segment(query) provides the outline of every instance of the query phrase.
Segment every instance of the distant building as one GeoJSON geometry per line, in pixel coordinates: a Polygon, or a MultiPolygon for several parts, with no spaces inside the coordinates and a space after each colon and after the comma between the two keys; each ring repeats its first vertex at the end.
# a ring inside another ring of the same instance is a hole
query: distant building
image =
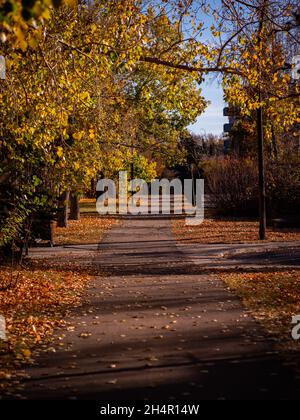
{"type": "Polygon", "coordinates": [[[228,155],[232,149],[232,139],[230,138],[230,134],[236,122],[240,120],[240,113],[241,111],[239,107],[229,106],[230,107],[225,107],[223,111],[223,115],[229,119],[229,123],[225,124],[224,127],[224,155],[228,155]]]}

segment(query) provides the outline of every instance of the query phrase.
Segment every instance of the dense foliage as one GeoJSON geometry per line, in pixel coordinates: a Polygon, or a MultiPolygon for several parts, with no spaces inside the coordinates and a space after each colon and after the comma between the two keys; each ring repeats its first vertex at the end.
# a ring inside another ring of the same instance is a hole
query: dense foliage
{"type": "MultiPolygon", "coordinates": [[[[157,55],[159,48],[165,48],[179,36],[178,22],[172,21],[162,9],[157,14],[151,6],[144,8],[143,2],[128,1],[125,6],[121,2],[100,0],[91,5],[79,4],[74,7],[64,5],[57,9],[47,8],[47,16],[42,15],[32,26],[33,18],[25,24],[21,37],[11,37],[8,42],[3,43],[1,49],[7,65],[7,79],[1,82],[0,91],[1,102],[0,143],[1,166],[0,171],[3,208],[2,207],[0,246],[10,246],[12,242],[24,242],[31,225],[42,211],[54,215],[67,191],[82,192],[98,174],[114,177],[118,170],[125,169],[132,163],[137,165],[137,169],[145,178],[155,176],[155,165],[147,163],[154,154],[166,160],[174,158],[181,133],[205,108],[205,102],[197,85],[199,75],[169,69],[140,61],[140,57],[144,50],[152,49],[157,55]]],[[[186,48],[178,45],[172,54],[185,54],[186,48]]],[[[4,21],[4,30],[10,35],[10,24],[4,21]]]]}
{"type": "Polygon", "coordinates": [[[143,167],[142,174],[149,178],[154,170],[146,162],[157,159],[173,165],[184,157],[177,150],[187,127],[205,110],[206,102],[199,87],[208,73],[221,74],[227,99],[231,104],[240,106],[243,116],[250,119],[253,112],[262,105],[266,114],[265,127],[268,141],[274,144],[285,140],[287,133],[292,136],[299,131],[299,85],[292,82],[288,66],[299,28],[299,2],[292,0],[277,1],[257,0],[250,3],[242,1],[226,1],[218,8],[214,2],[186,0],[131,0],[63,1],[39,0],[30,2],[18,0],[0,0],[0,54],[5,57],[7,68],[7,79],[0,82],[0,154],[1,224],[0,247],[24,242],[37,218],[41,219],[41,214],[54,214],[65,201],[70,190],[75,198],[99,175],[114,176],[118,170],[130,167],[134,162],[143,167]]]}

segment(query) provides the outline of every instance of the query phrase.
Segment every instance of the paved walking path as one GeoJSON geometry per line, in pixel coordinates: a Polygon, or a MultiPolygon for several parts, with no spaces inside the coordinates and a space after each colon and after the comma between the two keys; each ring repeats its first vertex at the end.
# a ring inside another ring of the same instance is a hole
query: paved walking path
{"type": "MultiPolygon", "coordinates": [[[[29,369],[23,395],[28,398],[59,399],[133,400],[154,399],[177,400],[230,399],[298,399],[300,394],[287,367],[283,366],[264,333],[243,307],[241,303],[217,278],[205,275],[195,268],[195,258],[177,246],[172,234],[170,220],[155,218],[129,219],[110,231],[96,253],[94,262],[106,273],[104,278],[97,278],[89,289],[83,307],[73,313],[72,322],[74,329],[70,328],[63,341],[64,347],[57,345],[55,352],[42,355],[35,366],[29,369]]],[[[76,248],[69,250],[76,253],[76,248]]]]}

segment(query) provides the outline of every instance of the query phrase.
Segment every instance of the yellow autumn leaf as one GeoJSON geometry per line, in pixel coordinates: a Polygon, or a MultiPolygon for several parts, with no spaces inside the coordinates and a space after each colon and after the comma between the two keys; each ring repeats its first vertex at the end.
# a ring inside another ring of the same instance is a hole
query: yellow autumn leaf
{"type": "Polygon", "coordinates": [[[57,156],[60,158],[62,158],[64,154],[64,151],[62,147],[60,145],[57,149],[57,156]]]}
{"type": "Polygon", "coordinates": [[[80,131],[82,132],[78,132],[73,134],[73,138],[76,140],[81,140],[84,136],[84,132],[80,131]]]}
{"type": "Polygon", "coordinates": [[[32,353],[31,352],[29,349],[23,349],[22,351],[22,355],[26,358],[30,358],[32,353]]]}
{"type": "Polygon", "coordinates": [[[64,3],[69,6],[72,7],[76,6],[77,2],[77,0],[65,0],[64,3]]]}
{"type": "Polygon", "coordinates": [[[51,16],[51,13],[49,9],[45,9],[42,14],[43,15],[41,15],[44,19],[49,20],[51,16]]]}

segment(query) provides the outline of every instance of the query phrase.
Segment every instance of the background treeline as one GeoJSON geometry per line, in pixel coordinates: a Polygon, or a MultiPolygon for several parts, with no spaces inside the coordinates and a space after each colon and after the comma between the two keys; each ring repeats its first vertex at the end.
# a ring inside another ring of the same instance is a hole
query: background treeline
{"type": "MultiPolygon", "coordinates": [[[[206,181],[206,193],[210,195],[212,201],[216,207],[217,213],[221,215],[246,216],[258,216],[258,174],[257,151],[257,140],[255,134],[255,122],[248,122],[238,122],[230,134],[229,148],[224,145],[224,139],[202,137],[193,135],[186,139],[184,143],[188,151],[189,161],[197,167],[198,176],[203,176],[206,181]]],[[[293,131],[281,138],[276,138],[276,150],[272,141],[268,142],[266,150],[266,171],[268,215],[269,219],[284,216],[300,216],[300,143],[299,126],[295,126],[293,131]]]]}

